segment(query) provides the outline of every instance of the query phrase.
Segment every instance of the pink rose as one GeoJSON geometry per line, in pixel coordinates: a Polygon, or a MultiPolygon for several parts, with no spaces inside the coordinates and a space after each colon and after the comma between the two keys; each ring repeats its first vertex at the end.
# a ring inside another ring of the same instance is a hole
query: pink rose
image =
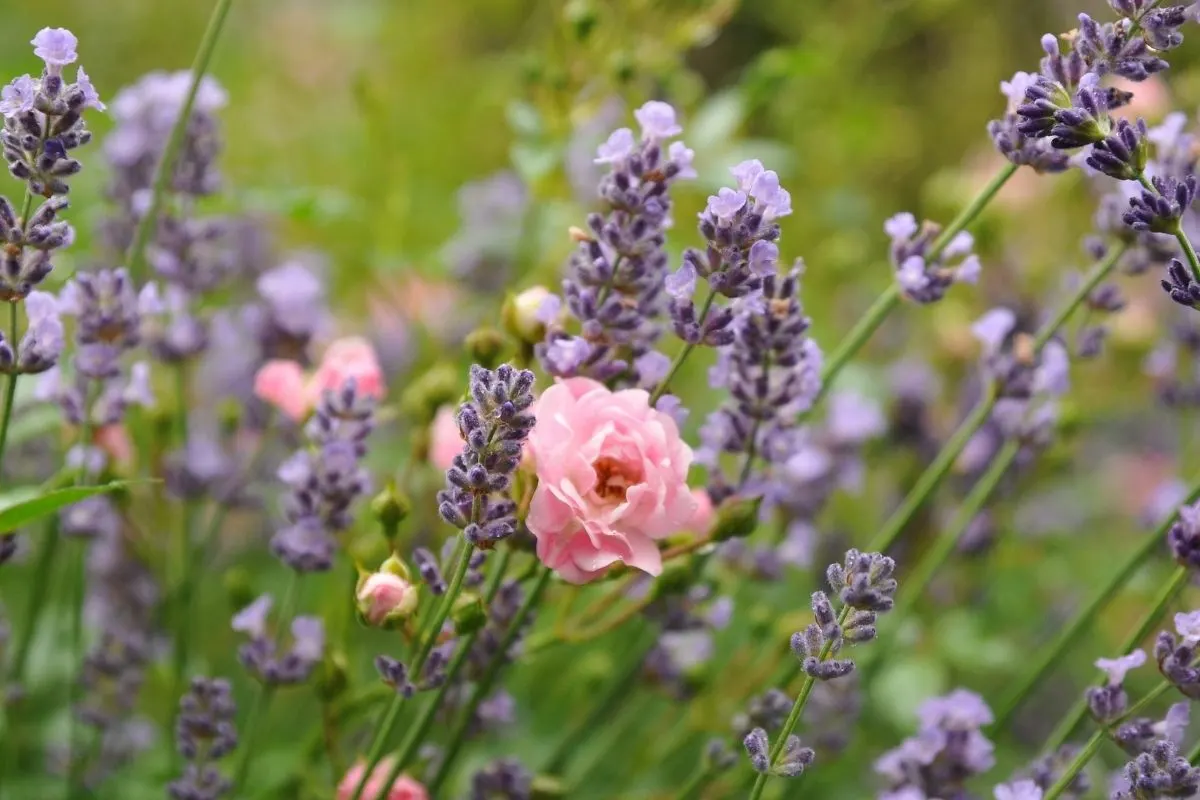
{"type": "Polygon", "coordinates": [[[368,624],[378,627],[391,621],[407,618],[415,611],[419,601],[418,589],[401,576],[385,571],[380,571],[368,575],[360,581],[356,594],[359,609],[368,624]]]}
{"type": "Polygon", "coordinates": [[[379,361],[370,342],[360,337],[348,337],[333,341],[326,350],[321,362],[309,384],[311,402],[315,403],[325,390],[338,391],[350,377],[356,380],[358,392],[379,399],[386,393],[386,387],[379,361]]]}
{"type": "Polygon", "coordinates": [[[537,557],[571,583],[585,583],[597,577],[610,565],[619,561],[655,576],[662,571],[661,555],[654,542],[686,528],[699,506],[686,481],[693,452],[681,439],[673,418],[648,406],[648,393],[642,390],[612,391],[591,379],[571,378],[550,387],[537,402],[535,409],[537,423],[528,441],[539,481],[526,523],[537,540],[537,557]]]}
{"type": "MultiPolygon", "coordinates": [[[[385,792],[383,784],[391,770],[394,759],[390,757],[382,760],[372,772],[361,795],[361,800],[429,800],[429,796],[424,786],[406,775],[399,776],[385,792]]],[[[336,800],[350,800],[354,795],[355,790],[366,768],[366,761],[360,760],[349,769],[338,787],[336,800]]]]}
{"type": "Polygon", "coordinates": [[[272,360],[265,363],[258,371],[255,377],[254,392],[257,397],[275,407],[294,420],[299,421],[306,416],[310,408],[304,373],[301,367],[297,362],[289,360],[272,360]]]}
{"type": "Polygon", "coordinates": [[[134,448],[127,429],[122,424],[112,424],[99,427],[94,436],[94,444],[105,452],[114,463],[121,465],[131,464],[134,457],[134,448]]]}
{"type": "Polygon", "coordinates": [[[696,502],[696,509],[688,525],[691,530],[699,534],[706,534],[711,528],[715,520],[715,509],[708,492],[702,488],[695,488],[690,491],[696,502]]]}
{"type": "Polygon", "coordinates": [[[449,406],[445,406],[439,409],[431,426],[430,439],[429,460],[438,469],[444,471],[450,467],[455,457],[462,451],[464,443],[459,430],[455,410],[449,406]]]}

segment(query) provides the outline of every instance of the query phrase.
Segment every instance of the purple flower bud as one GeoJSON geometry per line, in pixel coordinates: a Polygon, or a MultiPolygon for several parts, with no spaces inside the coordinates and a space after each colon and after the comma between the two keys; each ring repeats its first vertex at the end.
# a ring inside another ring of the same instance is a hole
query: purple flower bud
{"type": "Polygon", "coordinates": [[[613,164],[623,161],[631,155],[636,145],[635,139],[632,132],[629,128],[619,128],[612,133],[606,141],[599,146],[594,162],[613,164]]]}
{"type": "Polygon", "coordinates": [[[77,58],[76,48],[78,43],[77,38],[68,30],[64,28],[42,28],[30,42],[34,47],[34,55],[43,60],[46,64],[48,73],[59,74],[63,66],[74,62],[77,58]]]}
{"type": "Polygon", "coordinates": [[[643,138],[647,140],[660,140],[679,135],[683,129],[676,123],[676,113],[674,108],[667,103],[659,101],[649,101],[634,112],[634,116],[641,126],[643,138]]]}

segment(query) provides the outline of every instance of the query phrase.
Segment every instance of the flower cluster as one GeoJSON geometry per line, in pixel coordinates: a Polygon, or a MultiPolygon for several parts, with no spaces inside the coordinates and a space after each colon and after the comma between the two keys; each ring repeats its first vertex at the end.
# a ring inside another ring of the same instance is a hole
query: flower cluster
{"type": "MultiPolygon", "coordinates": [[[[611,166],[601,181],[599,192],[608,212],[588,216],[588,231],[577,231],[578,249],[572,257],[563,289],[569,313],[579,322],[579,334],[573,335],[555,324],[548,329],[546,340],[536,349],[542,364],[552,376],[587,376],[604,382],[619,378],[628,385],[654,383],[654,366],[662,357],[651,349],[661,334],[667,257],[664,248],[666,230],[670,225],[670,186],[677,180],[694,177],[692,151],[679,141],[670,141],[682,133],[673,108],[664,102],[650,101],[634,112],[642,130],[639,141],[628,127],[616,130],[598,150],[596,161],[611,166]]],[[[553,310],[544,321],[551,321],[553,310]]]]}
{"type": "Polygon", "coordinates": [[[981,733],[981,728],[994,722],[991,710],[979,696],[967,690],[959,689],[945,696],[927,700],[918,710],[920,725],[918,733],[878,759],[874,770],[886,780],[889,789],[880,797],[895,800],[908,797],[964,797],[966,783],[974,776],[988,771],[994,764],[994,745],[981,733]]]}
{"type": "Polygon", "coordinates": [[[322,658],[325,645],[324,625],[320,617],[296,616],[289,622],[293,641],[286,652],[280,652],[280,637],[270,635],[268,619],[273,603],[272,596],[264,594],[236,614],[231,621],[232,629],[247,636],[249,640],[240,646],[238,653],[240,662],[256,679],[269,686],[293,685],[305,682],[322,658]]]}
{"type": "Polygon", "coordinates": [[[1148,751],[1139,755],[1127,764],[1113,794],[1113,800],[1140,800],[1146,798],[1192,797],[1200,790],[1200,769],[1191,766],[1187,760],[1179,755],[1177,745],[1169,740],[1159,740],[1148,751]]]}
{"type": "Polygon", "coordinates": [[[271,541],[272,552],[291,568],[300,572],[325,571],[332,566],[336,542],[334,535],[348,528],[352,522],[352,506],[370,487],[370,475],[361,463],[374,422],[374,400],[358,390],[356,379],[351,378],[336,389],[325,391],[314,414],[304,429],[312,448],[298,451],[280,466],[278,477],[290,489],[284,504],[287,525],[275,533],[271,541]]]}
{"type": "Polygon", "coordinates": [[[471,371],[469,394],[471,399],[459,408],[458,425],[465,446],[446,473],[446,488],[438,494],[439,510],[442,518],[462,531],[469,542],[476,546],[489,547],[516,532],[515,505],[509,495],[512,477],[521,460],[524,444],[534,426],[535,420],[530,410],[534,400],[532,391],[534,376],[529,370],[519,370],[505,364],[493,371],[474,366],[471,371]]]}
{"type": "Polygon", "coordinates": [[[1196,665],[1198,649],[1200,642],[1200,610],[1187,613],[1176,613],[1174,620],[1178,638],[1167,631],[1161,631],[1158,635],[1154,648],[1154,657],[1163,676],[1180,692],[1193,700],[1200,699],[1200,668],[1196,665]]]}
{"type": "Polygon", "coordinates": [[[234,725],[236,708],[228,681],[221,679],[195,678],[192,682],[189,692],[181,699],[176,725],[176,741],[179,752],[188,762],[182,777],[170,784],[168,791],[173,800],[215,800],[228,794],[232,788],[232,782],[223,776],[212,762],[220,761],[237,747],[237,735],[234,725]]]}
{"type": "Polygon", "coordinates": [[[905,297],[917,303],[928,304],[940,301],[954,283],[977,283],[981,270],[980,260],[973,252],[973,237],[963,230],[944,243],[940,243],[941,227],[929,221],[919,225],[911,213],[903,212],[890,218],[885,224],[884,229],[890,240],[890,256],[896,279],[905,297]]]}
{"type": "Polygon", "coordinates": [[[1127,708],[1128,700],[1124,685],[1124,678],[1128,671],[1146,663],[1146,655],[1143,650],[1137,649],[1124,656],[1114,659],[1100,659],[1095,662],[1096,667],[1107,674],[1107,682],[1102,687],[1090,687],[1085,695],[1091,715],[1100,724],[1105,725],[1123,717],[1127,708]]]}

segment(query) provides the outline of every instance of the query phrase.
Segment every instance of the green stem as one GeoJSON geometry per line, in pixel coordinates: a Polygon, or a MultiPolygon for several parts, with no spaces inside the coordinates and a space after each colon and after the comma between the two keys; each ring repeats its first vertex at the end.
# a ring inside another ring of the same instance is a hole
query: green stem
{"type": "Polygon", "coordinates": [[[1198,760],[1200,762],[1200,742],[1198,742],[1187,755],[1187,760],[1191,765],[1195,766],[1198,760]]]}
{"type": "Polygon", "coordinates": [[[69,798],[75,798],[81,789],[82,767],[79,718],[74,709],[78,702],[81,688],[82,666],[84,658],[83,613],[86,585],[86,558],[87,542],[75,541],[70,556],[72,563],[69,573],[73,582],[71,614],[71,649],[74,672],[69,690],[68,708],[70,716],[68,743],[67,793],[69,798]]]}
{"type": "Polygon", "coordinates": [[[46,605],[45,600],[50,585],[52,569],[61,537],[59,530],[59,515],[53,514],[46,523],[42,546],[36,564],[28,602],[23,623],[19,631],[12,667],[9,676],[10,683],[19,684],[22,680],[39,618],[46,605]]]}
{"type": "MultiPolygon", "coordinates": [[[[791,711],[784,724],[775,736],[775,741],[770,750],[768,762],[768,772],[758,773],[748,800],[759,800],[770,775],[770,769],[774,767],[786,743],[799,721],[815,685],[815,679],[808,675],[803,684],[791,711]]],[[[819,655],[819,660],[823,662],[829,657],[834,640],[830,639],[825,642],[819,655]]],[[[839,615],[837,626],[843,627],[852,609],[848,606],[844,606],[839,615]]]]}
{"type": "MultiPolygon", "coordinates": [[[[926,589],[940,569],[954,552],[962,536],[989,500],[1014,461],[1021,447],[1021,441],[1013,439],[1006,442],[1002,448],[993,458],[987,470],[974,484],[953,519],[936,540],[931,548],[924,554],[904,581],[899,600],[889,618],[889,630],[894,633],[913,611],[918,601],[924,597],[926,589]]],[[[871,649],[873,654],[887,653],[891,648],[881,641],[879,646],[871,649]]]]}
{"type": "MultiPolygon", "coordinates": [[[[901,301],[902,294],[898,285],[894,281],[879,296],[829,357],[822,372],[822,385],[813,403],[813,408],[823,399],[842,370],[853,358],[901,301]]],[[[1016,165],[1010,163],[1005,165],[956,217],[945,228],[931,245],[925,256],[928,261],[935,260],[949,244],[955,236],[973,222],[1018,169],[1016,165]]]]}
{"type": "Polygon", "coordinates": [[[708,766],[701,764],[693,773],[689,780],[680,791],[677,800],[695,800],[700,797],[703,790],[711,781],[714,775],[714,771],[708,766]]]}
{"type": "MultiPolygon", "coordinates": [[[[274,695],[274,687],[266,683],[261,683],[243,730],[239,745],[240,757],[233,781],[231,796],[239,796],[241,788],[247,776],[257,742],[257,736],[262,720],[267,714],[274,695]]],[[[286,623],[292,618],[298,600],[300,578],[299,573],[292,571],[289,576],[287,586],[278,612],[275,639],[276,651],[280,649],[286,623]]]]}
{"type": "Polygon", "coordinates": [[[1152,691],[1132,706],[1117,719],[1096,731],[1054,784],[1049,788],[1042,800],[1055,800],[1067,790],[1078,775],[1096,754],[1111,731],[1122,722],[1130,718],[1169,690],[1172,685],[1164,680],[1152,691]]]}
{"type": "Polygon", "coordinates": [[[867,550],[884,552],[893,544],[918,510],[924,505],[966,447],[970,440],[988,419],[997,399],[996,387],[990,384],[985,395],[918,479],[901,504],[890,516],[882,528],[868,545],[867,550]]]}
{"type": "MultiPolygon", "coordinates": [[[[653,408],[667,390],[671,381],[679,369],[695,347],[694,343],[686,342],[671,364],[665,376],[654,389],[649,398],[649,405],[653,408]]],[[[710,312],[717,294],[715,290],[710,290],[701,308],[697,321],[697,325],[703,332],[703,327],[710,312]]]]}
{"type": "MultiPolygon", "coordinates": [[[[437,641],[439,634],[462,587],[474,547],[463,538],[458,549],[459,557],[454,574],[443,601],[424,634],[418,651],[410,666],[409,673],[414,680],[419,680],[425,664],[437,641]]],[[[350,800],[360,800],[368,779],[384,756],[387,742],[398,720],[404,698],[402,694],[397,691],[390,702],[382,720],[377,726],[368,755],[366,767],[350,800]]]]}
{"type": "Polygon", "coordinates": [[[551,570],[543,566],[524,601],[517,611],[497,649],[496,654],[477,683],[447,742],[445,752],[437,773],[427,788],[431,797],[438,797],[441,786],[447,778],[465,739],[466,732],[479,705],[490,692],[499,674],[501,666],[508,661],[509,653],[528,617],[539,600],[549,581],[551,570]]]}
{"type": "MultiPolygon", "coordinates": [[[[1017,683],[1013,691],[998,707],[994,731],[999,731],[1006,726],[1019,706],[1049,670],[1076,641],[1105,607],[1151,557],[1162,548],[1164,538],[1176,519],[1176,514],[1171,514],[1163,519],[1083,609],[1017,683]]],[[[1191,503],[1200,498],[1200,476],[1193,478],[1185,503],[1191,503]]],[[[1083,717],[1080,713],[1075,722],[1083,717]]],[[[1065,734],[1059,742],[1065,741],[1065,734]]]]}
{"type": "MultiPolygon", "coordinates": [[[[1124,655],[1132,651],[1147,635],[1159,621],[1166,609],[1179,593],[1187,586],[1189,579],[1189,570],[1179,566],[1170,580],[1163,588],[1153,607],[1144,615],[1140,623],[1121,646],[1120,653],[1124,655]]],[[[1047,752],[1057,751],[1067,740],[1074,730],[1087,714],[1087,705],[1084,699],[1080,698],[1050,735],[1044,747],[1047,752]]],[[[998,722],[1007,722],[1010,717],[998,718],[998,722]]],[[[1157,543],[1161,543],[1161,537],[1156,537],[1157,543]]]]}
{"type": "Polygon", "coordinates": [[[154,228],[173,173],[174,166],[183,144],[201,81],[207,71],[217,42],[232,4],[232,0],[216,0],[206,28],[191,67],[191,82],[161,158],[156,166],[148,208],[138,223],[126,260],[132,275],[137,279],[145,267],[145,251],[154,228]]]}
{"type": "Polygon", "coordinates": [[[383,781],[382,786],[391,786],[416,754],[427,733],[451,686],[455,685],[455,679],[467,661],[478,631],[464,637],[447,668],[445,679],[439,687],[435,695],[425,707],[413,725],[400,750],[388,777],[383,781]]]}
{"type": "Polygon", "coordinates": [[[645,657],[652,642],[635,643],[624,669],[617,680],[613,681],[582,724],[561,739],[547,762],[543,772],[551,775],[562,776],[571,758],[577,754],[579,747],[606,719],[610,718],[630,693],[640,676],[645,657]]]}
{"type": "MultiPolygon", "coordinates": [[[[14,371],[8,374],[3,414],[0,418],[0,466],[3,466],[3,458],[6,446],[10,424],[15,404],[15,396],[18,378],[18,373],[14,371]]],[[[18,321],[17,304],[14,300],[9,305],[9,345],[12,350],[14,370],[18,355],[19,342],[18,337],[18,321]]]]}
{"type": "Polygon", "coordinates": [[[814,408],[823,400],[844,367],[853,359],[884,321],[900,303],[902,295],[898,284],[894,280],[877,298],[867,311],[861,316],[847,335],[841,339],[837,349],[828,357],[821,374],[821,386],[812,404],[814,408]]]}

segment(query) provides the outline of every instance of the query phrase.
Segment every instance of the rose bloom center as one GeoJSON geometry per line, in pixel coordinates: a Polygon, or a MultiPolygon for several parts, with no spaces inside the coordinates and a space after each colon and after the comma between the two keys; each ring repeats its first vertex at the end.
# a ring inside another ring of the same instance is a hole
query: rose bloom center
{"type": "Polygon", "coordinates": [[[598,498],[607,503],[625,502],[627,490],[644,479],[639,467],[635,464],[623,462],[609,456],[601,456],[592,465],[596,475],[596,482],[592,490],[598,498]]]}

